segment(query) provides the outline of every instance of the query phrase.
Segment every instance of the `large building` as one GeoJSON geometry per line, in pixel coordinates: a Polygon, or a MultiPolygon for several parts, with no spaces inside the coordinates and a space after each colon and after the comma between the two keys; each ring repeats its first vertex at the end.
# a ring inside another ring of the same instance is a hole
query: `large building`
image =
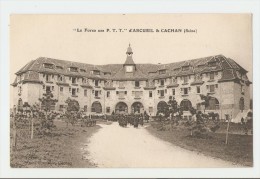
{"type": "MultiPolygon", "coordinates": [[[[125,64],[94,65],[41,57],[28,63],[16,73],[16,79],[12,85],[14,88],[14,104],[21,107],[24,102],[31,104],[39,103],[39,98],[41,98],[46,91],[51,91],[58,102],[52,109],[63,111],[66,106],[65,100],[69,98],[76,99],[84,111],[91,113],[96,113],[111,114],[113,110],[116,113],[141,113],[145,111],[149,114],[156,115],[157,110],[169,100],[169,96],[174,96],[178,103],[187,111],[191,106],[200,110],[204,107],[199,105],[201,101],[200,94],[209,95],[212,97],[206,110],[208,112],[212,111],[219,113],[222,119],[232,118],[235,121],[239,121],[242,116],[246,115],[250,105],[250,82],[247,77],[247,71],[233,60],[222,55],[211,56],[197,59],[167,64],[135,64],[133,60],[133,52],[130,46],[127,48],[125,64]]],[[[186,111],[184,115],[189,115],[186,111]]]]}

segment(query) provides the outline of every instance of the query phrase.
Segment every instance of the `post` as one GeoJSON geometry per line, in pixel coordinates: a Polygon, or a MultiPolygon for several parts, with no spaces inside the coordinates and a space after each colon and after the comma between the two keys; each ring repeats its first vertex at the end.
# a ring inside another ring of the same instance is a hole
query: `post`
{"type": "Polygon", "coordinates": [[[34,124],[33,118],[32,116],[31,121],[31,139],[33,139],[33,134],[34,126],[33,122],[34,124]]]}
{"type": "Polygon", "coordinates": [[[228,142],[228,138],[229,130],[230,118],[228,118],[228,121],[226,135],[226,139],[225,143],[227,146],[228,142]]]}

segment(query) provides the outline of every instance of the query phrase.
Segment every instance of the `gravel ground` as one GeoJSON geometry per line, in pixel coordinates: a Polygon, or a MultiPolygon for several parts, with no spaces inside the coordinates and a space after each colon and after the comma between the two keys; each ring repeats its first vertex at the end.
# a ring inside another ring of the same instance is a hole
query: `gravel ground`
{"type": "Polygon", "coordinates": [[[170,143],[161,140],[149,134],[145,127],[140,127],[137,129],[130,126],[126,128],[120,127],[116,122],[110,125],[100,124],[102,128],[89,139],[87,147],[89,154],[86,158],[95,163],[97,167],[106,168],[114,167],[119,168],[123,167],[130,168],[137,168],[141,167],[145,168],[152,167],[156,167],[161,168],[166,167],[170,168],[175,167],[213,167],[217,168],[228,167],[237,167],[237,166],[225,161],[219,159],[215,159],[195,152],[186,150],[182,148],[175,146],[170,143]]]}

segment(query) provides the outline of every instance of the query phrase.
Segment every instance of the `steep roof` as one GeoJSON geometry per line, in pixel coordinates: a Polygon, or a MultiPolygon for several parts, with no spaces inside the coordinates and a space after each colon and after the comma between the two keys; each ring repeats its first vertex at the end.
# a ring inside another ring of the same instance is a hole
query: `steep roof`
{"type": "Polygon", "coordinates": [[[211,56],[207,57],[166,64],[136,64],[134,62],[130,54],[126,60],[125,64],[135,64],[135,65],[137,70],[133,73],[125,73],[124,64],[117,64],[95,65],[89,64],[56,59],[44,57],[40,57],[35,60],[31,61],[23,67],[16,73],[17,75],[26,73],[29,78],[34,80],[38,79],[35,72],[55,74],[59,74],[71,76],[75,76],[91,78],[95,79],[130,80],[140,80],[166,78],[174,76],[179,76],[195,74],[200,73],[205,73],[213,71],[218,71],[223,70],[222,80],[234,79],[236,72],[232,76],[234,70],[239,70],[245,72],[248,72],[233,60],[222,55],[211,56]],[[212,67],[207,64],[213,61],[218,62],[216,66],[212,67]],[[45,68],[43,64],[53,64],[53,68],[45,68]],[[78,69],[76,72],[68,70],[70,67],[74,67],[78,69]],[[93,74],[92,71],[97,70],[101,72],[100,75],[93,74]],[[187,66],[188,64],[190,68],[184,71],[183,72],[182,67],[187,66]],[[164,69],[167,71],[163,74],[159,74],[159,70],[164,69]],[[31,72],[27,74],[30,70],[31,72]]]}

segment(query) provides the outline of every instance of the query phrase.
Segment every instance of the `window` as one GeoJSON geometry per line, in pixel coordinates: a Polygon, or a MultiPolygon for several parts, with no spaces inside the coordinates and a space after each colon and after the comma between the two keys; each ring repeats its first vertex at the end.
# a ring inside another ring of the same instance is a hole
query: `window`
{"type": "Polygon", "coordinates": [[[77,94],[79,92],[79,88],[77,88],[77,94]]]}
{"type": "Polygon", "coordinates": [[[175,95],[175,89],[172,89],[172,95],[175,95]]]}
{"type": "Polygon", "coordinates": [[[189,66],[183,66],[182,69],[182,71],[185,71],[189,70],[189,66]]]}
{"type": "Polygon", "coordinates": [[[110,91],[107,91],[107,98],[110,98],[110,91]]]}
{"type": "Polygon", "coordinates": [[[80,69],[80,72],[86,72],[86,70],[82,69],[80,69]]]}
{"type": "Polygon", "coordinates": [[[95,97],[98,97],[99,91],[95,91],[95,97]]]}
{"type": "Polygon", "coordinates": [[[63,87],[60,87],[60,91],[62,94],[63,90],[63,87]]]}
{"type": "Polygon", "coordinates": [[[63,81],[63,77],[61,75],[59,78],[59,81],[63,81]]]}
{"type": "Polygon", "coordinates": [[[167,94],[167,89],[165,89],[165,94],[167,94]]]}
{"type": "Polygon", "coordinates": [[[184,78],[184,83],[188,83],[188,76],[187,76],[182,77],[184,78]]]}
{"type": "Polygon", "coordinates": [[[84,92],[84,96],[87,96],[87,90],[85,88],[84,92]]]}
{"type": "Polygon", "coordinates": [[[76,77],[72,77],[72,84],[76,84],[76,80],[77,81],[76,77]]]}
{"type": "Polygon", "coordinates": [[[188,88],[183,88],[183,94],[187,95],[188,93],[188,88]]]}
{"type": "Polygon", "coordinates": [[[160,90],[160,96],[163,97],[164,95],[164,90],[160,90]]]}
{"type": "Polygon", "coordinates": [[[49,82],[50,80],[50,75],[46,75],[46,81],[49,82]]]}
{"type": "Polygon", "coordinates": [[[76,96],[76,88],[72,88],[72,95],[75,96],[76,96]]]}
{"type": "Polygon", "coordinates": [[[125,91],[125,95],[127,95],[127,91],[125,91]]]}
{"type": "Polygon", "coordinates": [[[106,113],[110,113],[110,107],[106,107],[106,113]]]}
{"type": "Polygon", "coordinates": [[[93,74],[96,75],[100,75],[100,71],[98,70],[93,70],[93,74]]]}
{"type": "Polygon", "coordinates": [[[139,81],[135,81],[135,87],[140,87],[140,85],[139,81]]]}
{"type": "Polygon", "coordinates": [[[208,107],[207,105],[206,109],[209,110],[218,110],[219,108],[219,102],[216,98],[212,97],[209,99],[208,107]]]}
{"type": "Polygon", "coordinates": [[[164,82],[165,82],[163,78],[161,81],[160,79],[160,85],[163,86],[164,86],[164,82]]]}
{"type": "Polygon", "coordinates": [[[95,80],[94,83],[95,81],[95,86],[98,86],[99,84],[99,80],[95,80]]]}
{"type": "Polygon", "coordinates": [[[152,91],[149,91],[149,97],[152,98],[152,93],[153,95],[152,91]]]}
{"type": "Polygon", "coordinates": [[[110,76],[112,74],[109,72],[104,72],[105,77],[106,76],[110,76]]]}
{"type": "Polygon", "coordinates": [[[84,112],[87,112],[87,105],[84,105],[84,112]]]}
{"type": "Polygon", "coordinates": [[[54,65],[53,64],[45,63],[44,64],[45,69],[46,68],[53,69],[54,67],[54,65]]]}
{"type": "Polygon", "coordinates": [[[78,68],[76,67],[70,67],[70,71],[73,72],[78,72],[78,68]]]}
{"type": "Polygon", "coordinates": [[[149,107],[149,112],[150,114],[153,113],[153,107],[149,107]]]}
{"type": "Polygon", "coordinates": [[[210,67],[214,67],[218,64],[215,62],[210,62],[208,63],[210,67]]]}
{"type": "Polygon", "coordinates": [[[60,66],[56,66],[57,69],[62,69],[64,68],[60,66]]]}
{"type": "Polygon", "coordinates": [[[54,86],[52,86],[52,92],[54,90],[54,86]]]}
{"type": "Polygon", "coordinates": [[[87,81],[86,78],[82,78],[82,83],[85,84],[86,84],[87,81]]]}
{"type": "Polygon", "coordinates": [[[197,86],[197,93],[200,93],[200,86],[197,86]]]}
{"type": "Polygon", "coordinates": [[[46,86],[46,92],[51,92],[51,86],[46,86]]]}
{"type": "Polygon", "coordinates": [[[166,70],[159,70],[159,74],[165,74],[166,72],[166,70]]]}
{"type": "Polygon", "coordinates": [[[210,73],[210,80],[214,80],[214,73],[210,73]]]}
{"type": "Polygon", "coordinates": [[[215,92],[215,85],[209,85],[210,92],[215,92]]]}
{"type": "Polygon", "coordinates": [[[59,108],[60,111],[63,111],[64,107],[64,105],[60,105],[59,108]]]}

